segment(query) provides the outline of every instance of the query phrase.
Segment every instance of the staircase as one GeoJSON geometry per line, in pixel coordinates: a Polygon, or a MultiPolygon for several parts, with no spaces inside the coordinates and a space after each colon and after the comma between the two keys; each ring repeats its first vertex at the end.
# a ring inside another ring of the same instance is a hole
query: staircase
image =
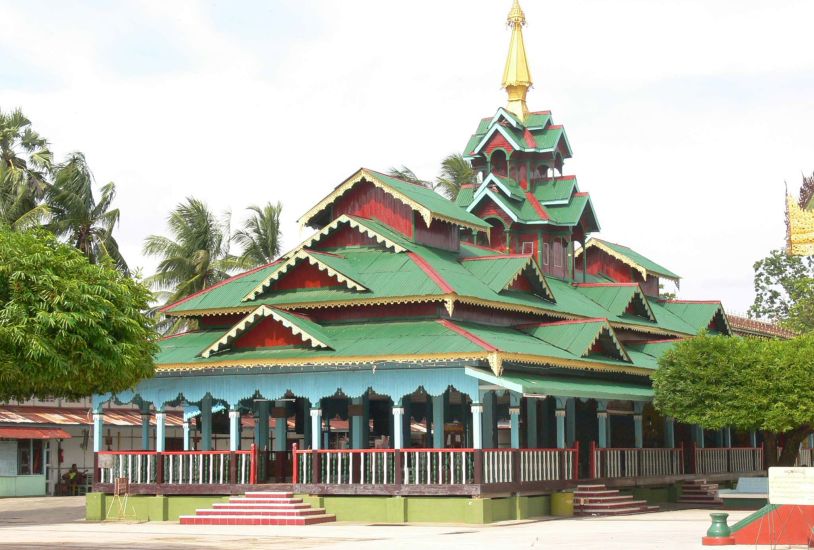
{"type": "Polygon", "coordinates": [[[677,503],[699,505],[705,507],[718,507],[723,505],[722,501],[718,496],[718,484],[708,483],[706,480],[700,479],[683,483],[681,487],[681,493],[677,501],[677,503]]]}
{"type": "Polygon", "coordinates": [[[248,492],[242,497],[231,497],[228,502],[214,503],[212,509],[197,509],[195,515],[183,516],[179,518],[181,524],[192,525],[309,525],[336,521],[335,516],[326,514],[324,509],[314,508],[289,492],[248,492]]]}
{"type": "Polygon", "coordinates": [[[589,485],[578,485],[574,494],[574,509],[575,515],[590,516],[610,516],[645,513],[658,511],[658,506],[651,506],[642,500],[634,500],[632,495],[623,495],[618,490],[608,489],[604,484],[593,484],[589,485]]]}

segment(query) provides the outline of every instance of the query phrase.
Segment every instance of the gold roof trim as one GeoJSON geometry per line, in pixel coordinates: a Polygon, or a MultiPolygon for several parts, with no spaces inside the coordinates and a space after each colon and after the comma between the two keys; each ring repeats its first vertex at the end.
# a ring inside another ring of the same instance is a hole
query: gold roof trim
{"type": "Polygon", "coordinates": [[[808,211],[801,208],[798,203],[791,195],[787,195],[786,200],[787,226],[787,253],[791,255],[802,256],[814,255],[814,211],[808,211]]]}
{"type": "Polygon", "coordinates": [[[396,253],[406,252],[407,249],[396,243],[365,225],[364,222],[353,218],[343,213],[341,216],[307,239],[294,249],[283,256],[288,257],[319,242],[325,237],[329,235],[337,229],[341,224],[346,224],[368,237],[374,239],[377,243],[381,244],[396,253]]]}

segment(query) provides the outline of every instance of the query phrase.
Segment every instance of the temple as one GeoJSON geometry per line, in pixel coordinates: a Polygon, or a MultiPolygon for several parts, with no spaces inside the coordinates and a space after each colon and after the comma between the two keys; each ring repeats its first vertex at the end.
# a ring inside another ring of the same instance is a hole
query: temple
{"type": "MultiPolygon", "coordinates": [[[[94,396],[94,447],[98,455],[95,491],[110,494],[114,478],[127,477],[134,494],[236,494],[273,488],[316,498],[339,518],[358,519],[358,509],[347,503],[360,495],[385,499],[427,497],[472,503],[483,513],[474,522],[519,516],[522,505],[541,511],[552,494],[587,483],[615,488],[638,487],[643,499],[692,479],[729,479],[764,468],[756,434],[704,430],[662,417],[653,409],[650,377],[661,355],[678,341],[705,331],[732,334],[720,302],[669,300],[659,296],[664,282],[679,283],[679,275],[630,247],[598,238],[599,220],[590,196],[564,168],[573,151],[564,127],[555,123],[551,111],[529,111],[526,97],[532,83],[523,37],[525,15],[516,0],[507,19],[512,33],[503,78],[508,103],[479,121],[463,152],[477,175],[452,202],[427,188],[362,167],[339,184],[299,219],[315,233],[275,262],[238,275],[164,308],[165,315],[189,320],[198,329],[162,339],[156,375],[126,393],[94,396]],[[156,428],[142,450],[105,449],[102,437],[106,407],[133,402],[155,418],[156,428]],[[166,410],[184,409],[183,440],[168,440],[164,428],[166,410]]],[[[380,519],[397,507],[396,518],[429,521],[425,501],[394,505],[389,501],[367,519],[380,519]]],[[[609,500],[582,511],[630,511],[634,501],[609,500]]],[[[470,521],[471,507],[454,517],[470,521]]]]}

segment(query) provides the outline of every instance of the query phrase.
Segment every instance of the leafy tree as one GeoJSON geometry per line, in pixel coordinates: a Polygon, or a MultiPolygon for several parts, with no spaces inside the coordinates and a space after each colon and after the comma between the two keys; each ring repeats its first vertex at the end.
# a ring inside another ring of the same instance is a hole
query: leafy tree
{"type": "Polygon", "coordinates": [[[282,206],[280,202],[273,204],[269,202],[265,206],[261,207],[254,205],[247,208],[254,213],[244,224],[243,228],[234,234],[233,240],[243,247],[243,251],[238,261],[242,267],[249,268],[271,263],[280,254],[281,242],[280,216],[282,211],[282,206]]]}
{"type": "Polygon", "coordinates": [[[782,441],[783,451],[777,463],[792,466],[797,455],[799,444],[814,428],[814,337],[807,336],[785,341],[705,335],[679,342],[659,360],[660,368],[653,374],[654,404],[662,413],[687,423],[697,424],[712,429],[731,427],[744,430],[763,430],[768,464],[774,464],[777,444],[782,441]]]}
{"type": "Polygon", "coordinates": [[[457,197],[463,184],[470,183],[474,181],[475,174],[469,162],[465,160],[461,154],[450,154],[442,161],[441,174],[436,180],[435,189],[438,190],[449,199],[454,201],[457,197]]]}
{"type": "Polygon", "coordinates": [[[31,128],[31,123],[18,108],[9,112],[0,111],[0,223],[14,227],[25,227],[35,224],[43,214],[43,209],[39,203],[48,188],[48,177],[52,162],[52,154],[48,147],[48,142],[31,128]]]}
{"type": "Polygon", "coordinates": [[[78,152],[70,155],[66,162],[56,168],[53,185],[45,196],[49,208],[50,222],[47,227],[57,235],[64,238],[83,253],[93,263],[98,263],[104,258],[110,258],[122,271],[127,272],[127,265],[119,250],[118,244],[112,234],[120,216],[119,209],[110,209],[116,193],[114,182],[110,182],[101,188],[101,195],[97,203],[93,190],[94,179],[83,154],[78,152]]]}
{"type": "Polygon", "coordinates": [[[190,197],[185,202],[178,204],[168,217],[168,225],[172,237],[153,235],[147,237],[144,247],[144,254],[161,258],[155,274],[147,278],[147,282],[155,288],[166,293],[168,304],[184,297],[207,288],[229,276],[229,271],[237,266],[235,260],[229,255],[230,233],[227,215],[222,221],[200,200],[190,197]]]}
{"type": "Polygon", "coordinates": [[[814,257],[804,257],[788,255],[784,250],[772,250],[770,255],[754,264],[754,274],[755,300],[749,311],[750,317],[766,318],[779,323],[785,327],[800,332],[808,332],[814,330],[814,257]]]}
{"type": "Polygon", "coordinates": [[[435,186],[429,181],[421,179],[409,168],[403,165],[401,168],[397,168],[393,167],[388,170],[387,175],[399,179],[418,185],[432,189],[435,186]]]}
{"type": "Polygon", "coordinates": [[[57,241],[54,236],[44,231],[18,232],[0,229],[0,400],[52,397],[80,398],[93,393],[116,392],[132,387],[140,380],[153,374],[153,355],[157,351],[152,321],[141,312],[149,306],[150,294],[147,288],[108,265],[92,265],[78,250],[57,241]]]}

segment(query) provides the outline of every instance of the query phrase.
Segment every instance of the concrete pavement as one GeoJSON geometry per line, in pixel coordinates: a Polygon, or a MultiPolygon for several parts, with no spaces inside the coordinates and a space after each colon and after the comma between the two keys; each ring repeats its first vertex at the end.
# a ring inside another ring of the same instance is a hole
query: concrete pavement
{"type": "MultiPolygon", "coordinates": [[[[709,512],[702,510],[681,510],[611,518],[583,518],[509,522],[484,526],[458,525],[390,525],[335,523],[305,527],[219,526],[183,526],[173,522],[130,523],[118,522],[92,523],[84,521],[84,497],[52,497],[25,499],[0,499],[0,548],[31,549],[53,549],[56,545],[62,550],[89,549],[189,550],[194,549],[244,550],[252,548],[286,548],[379,549],[467,549],[577,548],[588,550],[625,550],[700,549],[700,539],[709,525],[709,512]]],[[[746,516],[749,512],[731,512],[730,524],[746,516]]]]}

